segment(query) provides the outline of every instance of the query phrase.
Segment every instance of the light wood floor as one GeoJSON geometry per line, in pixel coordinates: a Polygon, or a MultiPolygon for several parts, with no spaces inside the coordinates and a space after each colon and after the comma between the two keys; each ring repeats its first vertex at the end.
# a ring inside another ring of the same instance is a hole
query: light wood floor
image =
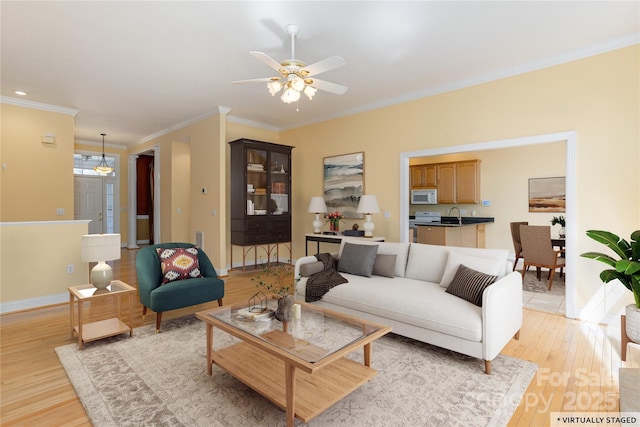
{"type": "MultiPolygon", "coordinates": [[[[600,413],[618,411],[618,369],[621,365],[618,344],[612,341],[603,326],[570,320],[558,315],[525,309],[523,327],[518,341],[512,340],[502,353],[535,362],[539,368],[510,422],[511,426],[541,426],[550,424],[550,412],[576,412],[596,416],[600,413]]],[[[70,336],[68,303],[0,316],[1,348],[0,426],[58,426],[91,425],[54,351],[56,347],[75,342],[70,336]]],[[[255,292],[255,285],[248,279],[256,273],[242,273],[233,271],[226,279],[225,305],[244,301],[255,292]]],[[[121,259],[113,264],[115,277],[137,287],[135,272],[135,250],[123,250],[121,259]]],[[[88,305],[89,320],[98,320],[108,316],[114,307],[104,303],[88,305]]],[[[152,313],[143,318],[141,305],[136,300],[133,325],[153,324],[156,316],[152,313]]],[[[166,313],[163,320],[190,314],[218,304],[212,303],[166,313]]],[[[477,369],[483,369],[481,360],[477,369]]]]}

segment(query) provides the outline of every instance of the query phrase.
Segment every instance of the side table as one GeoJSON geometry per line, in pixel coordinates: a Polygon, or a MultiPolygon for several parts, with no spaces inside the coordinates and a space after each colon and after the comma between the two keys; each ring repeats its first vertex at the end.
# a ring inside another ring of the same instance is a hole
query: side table
{"type": "Polygon", "coordinates": [[[128,284],[118,280],[113,280],[106,289],[99,290],[90,284],[73,286],[68,288],[70,297],[70,317],[71,339],[76,332],[78,339],[78,348],[81,350],[84,343],[128,332],[131,337],[133,333],[133,297],[136,293],[136,289],[128,284]],[[92,301],[109,297],[115,297],[117,301],[117,308],[116,317],[94,322],[83,324],[83,306],[85,302],[92,301]],[[128,313],[129,325],[125,324],[119,317],[121,313],[121,296],[128,296],[128,313]],[[75,310],[74,306],[77,299],[78,323],[76,326],[74,316],[75,310]]]}

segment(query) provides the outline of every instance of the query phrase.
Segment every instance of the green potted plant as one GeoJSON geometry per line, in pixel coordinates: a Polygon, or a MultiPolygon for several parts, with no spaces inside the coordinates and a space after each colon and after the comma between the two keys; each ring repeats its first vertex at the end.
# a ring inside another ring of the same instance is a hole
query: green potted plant
{"type": "Polygon", "coordinates": [[[596,241],[605,245],[617,255],[617,259],[609,255],[597,252],[583,252],[582,257],[598,260],[613,268],[600,272],[600,278],[605,284],[616,279],[632,292],[636,303],[625,306],[626,324],[626,333],[633,342],[640,343],[640,230],[632,231],[629,242],[610,232],[598,230],[588,230],[585,234],[596,241]]]}
{"type": "Polygon", "coordinates": [[[551,225],[554,226],[552,225],[560,224],[561,228],[558,232],[560,238],[565,237],[565,227],[566,223],[565,218],[564,216],[557,216],[559,217],[554,216],[551,221],[551,225]]]}

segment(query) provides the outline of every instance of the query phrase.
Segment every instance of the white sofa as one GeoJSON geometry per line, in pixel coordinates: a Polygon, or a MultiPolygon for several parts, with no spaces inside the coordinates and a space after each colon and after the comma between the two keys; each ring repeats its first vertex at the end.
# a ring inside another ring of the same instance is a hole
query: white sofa
{"type": "MultiPolygon", "coordinates": [[[[409,243],[369,242],[344,238],[339,253],[331,255],[340,260],[346,243],[361,245],[378,245],[376,263],[386,257],[387,263],[395,257],[393,272],[387,277],[376,275],[369,277],[339,272],[349,282],[334,287],[314,304],[392,327],[394,333],[485,360],[485,373],[491,374],[491,362],[512,338],[517,339],[522,322],[522,278],[518,272],[512,272],[507,250],[466,248],[409,243]],[[481,307],[445,291],[447,286],[455,274],[460,264],[477,271],[498,276],[497,280],[481,292],[481,307]]],[[[296,299],[304,301],[308,277],[301,277],[322,268],[315,256],[307,256],[297,260],[295,267],[295,277],[300,277],[296,289],[296,299]]],[[[347,252],[353,257],[354,246],[350,246],[347,252]]]]}

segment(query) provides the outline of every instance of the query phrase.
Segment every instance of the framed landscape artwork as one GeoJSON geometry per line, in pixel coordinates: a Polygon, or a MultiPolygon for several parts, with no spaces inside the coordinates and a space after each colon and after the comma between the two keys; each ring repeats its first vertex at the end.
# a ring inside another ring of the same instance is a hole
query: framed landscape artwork
{"type": "Polygon", "coordinates": [[[356,212],[360,198],[364,190],[364,152],[354,153],[323,158],[323,195],[329,212],[340,212],[346,218],[361,218],[362,216],[356,212]]]}
{"type": "Polygon", "coordinates": [[[565,212],[566,206],[566,196],[565,177],[551,177],[547,178],[529,178],[529,212],[565,212]]]}

